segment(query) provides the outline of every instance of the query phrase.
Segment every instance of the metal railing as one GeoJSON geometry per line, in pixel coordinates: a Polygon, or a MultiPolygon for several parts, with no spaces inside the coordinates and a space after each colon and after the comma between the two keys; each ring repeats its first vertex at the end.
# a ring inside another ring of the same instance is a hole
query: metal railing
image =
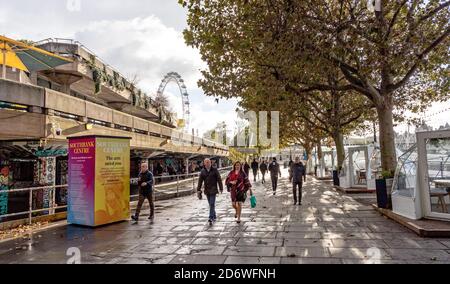
{"type": "MultiPolygon", "coordinates": [[[[67,183],[66,185],[44,186],[19,189],[15,189],[0,191],[0,194],[9,194],[28,192],[28,210],[26,211],[19,212],[2,215],[0,215],[0,224],[2,219],[12,217],[24,215],[28,215],[28,223],[32,225],[33,214],[44,212],[44,214],[39,216],[54,215],[57,209],[67,209],[68,205],[60,206],[55,202],[56,190],[58,189],[63,190],[68,188],[67,183]],[[33,209],[33,192],[39,191],[43,191],[48,190],[49,207],[47,208],[33,209]]],[[[192,191],[196,190],[196,180],[198,179],[200,172],[196,172],[194,173],[177,175],[167,176],[155,176],[156,184],[154,188],[155,193],[167,190],[176,189],[176,196],[179,196],[180,187],[185,184],[190,186],[192,181],[192,191]],[[170,179],[170,182],[166,183],[158,183],[166,179],[170,179]]],[[[231,170],[231,167],[219,168],[221,176],[231,170]]],[[[130,199],[138,197],[139,193],[134,195],[130,195],[130,199]]],[[[133,178],[129,183],[133,184],[133,178]]]]}
{"type": "Polygon", "coordinates": [[[24,211],[20,212],[1,215],[0,216],[1,219],[6,218],[24,215],[28,215],[29,224],[32,224],[33,213],[45,212],[48,211],[48,215],[53,215],[57,209],[66,209],[68,206],[57,206],[55,201],[53,197],[56,197],[56,189],[62,189],[66,188],[67,190],[68,185],[56,185],[52,186],[47,186],[27,188],[19,189],[15,189],[0,191],[0,194],[8,194],[8,196],[13,193],[18,193],[27,192],[29,193],[28,198],[29,198],[28,205],[28,211],[24,211]],[[43,190],[49,190],[49,208],[33,209],[33,192],[43,190]]]}

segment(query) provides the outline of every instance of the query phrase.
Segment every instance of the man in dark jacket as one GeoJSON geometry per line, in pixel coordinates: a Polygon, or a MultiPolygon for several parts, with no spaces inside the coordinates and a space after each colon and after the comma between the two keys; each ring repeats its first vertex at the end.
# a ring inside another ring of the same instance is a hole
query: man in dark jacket
{"type": "Polygon", "coordinates": [[[244,171],[247,176],[248,179],[249,177],[250,165],[249,165],[247,161],[246,161],[243,167],[244,171]]]}
{"type": "Polygon", "coordinates": [[[278,176],[282,177],[281,176],[281,173],[279,164],[277,163],[277,159],[275,158],[273,158],[273,160],[269,166],[269,170],[271,174],[272,186],[273,191],[273,195],[276,195],[276,193],[278,182],[278,176]]]}
{"type": "Polygon", "coordinates": [[[294,205],[297,204],[297,200],[299,206],[302,205],[302,190],[303,182],[306,182],[306,170],[303,164],[303,163],[300,162],[300,158],[296,157],[295,162],[292,166],[292,177],[293,187],[294,205]],[[298,188],[298,200],[297,197],[297,186],[298,188]]]}
{"type": "Polygon", "coordinates": [[[262,184],[265,184],[265,174],[267,173],[268,169],[267,162],[264,160],[263,160],[260,165],[260,169],[262,176],[262,184]]]}
{"type": "Polygon", "coordinates": [[[149,202],[150,208],[150,213],[149,220],[154,221],[154,197],[153,192],[154,178],[153,174],[149,171],[147,162],[146,163],[141,164],[141,170],[139,174],[138,180],[139,192],[139,199],[136,211],[132,218],[134,221],[138,222],[141,209],[146,198],[149,202]]]}
{"type": "Polygon", "coordinates": [[[256,182],[257,178],[257,176],[259,165],[257,161],[256,160],[255,158],[251,164],[251,167],[253,171],[254,178],[254,182],[256,182]]]}
{"type": "Polygon", "coordinates": [[[223,185],[220,173],[217,169],[212,167],[210,159],[205,159],[204,164],[204,168],[201,172],[199,176],[198,186],[197,190],[199,199],[202,199],[202,187],[204,183],[204,192],[207,198],[210,207],[209,222],[211,226],[214,221],[215,222],[217,218],[215,209],[216,197],[220,189],[220,193],[223,193],[223,185]]]}

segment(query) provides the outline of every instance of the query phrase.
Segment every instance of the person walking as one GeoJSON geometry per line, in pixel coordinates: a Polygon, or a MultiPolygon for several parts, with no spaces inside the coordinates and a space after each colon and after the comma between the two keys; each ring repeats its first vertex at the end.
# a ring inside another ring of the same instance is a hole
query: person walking
{"type": "Polygon", "coordinates": [[[263,160],[260,165],[260,169],[262,176],[262,184],[265,184],[265,174],[266,174],[268,169],[267,162],[264,160],[263,160]]]}
{"type": "Polygon", "coordinates": [[[232,205],[235,210],[235,215],[236,221],[239,225],[241,222],[242,207],[246,200],[247,196],[247,191],[251,190],[249,191],[252,197],[253,193],[251,189],[251,185],[248,177],[242,169],[240,162],[236,162],[233,167],[233,170],[229,174],[227,178],[225,183],[228,190],[231,194],[232,205]]]}
{"type": "Polygon", "coordinates": [[[294,163],[294,161],[293,161],[291,156],[288,166],[289,176],[289,180],[292,181],[292,167],[294,163]]]}
{"type": "Polygon", "coordinates": [[[303,182],[306,182],[306,170],[302,162],[300,162],[300,158],[296,156],[295,161],[295,162],[292,166],[292,179],[293,187],[294,205],[298,204],[300,207],[302,204],[302,192],[303,182]],[[298,189],[298,196],[297,193],[297,187],[298,189]]]}
{"type": "Polygon", "coordinates": [[[212,167],[211,160],[206,158],[204,161],[204,167],[200,172],[197,190],[199,199],[202,199],[202,188],[204,183],[204,194],[206,195],[208,203],[210,208],[209,219],[208,221],[211,226],[217,219],[215,208],[216,201],[216,197],[220,189],[220,193],[223,193],[223,184],[220,173],[217,169],[212,167]]]}
{"type": "Polygon", "coordinates": [[[245,173],[248,178],[249,178],[250,168],[250,166],[247,161],[244,163],[244,164],[243,168],[245,173]]]}
{"type": "Polygon", "coordinates": [[[277,159],[275,158],[273,158],[273,160],[269,166],[269,169],[271,176],[272,183],[273,195],[276,195],[276,193],[278,182],[278,176],[282,177],[281,176],[281,173],[279,164],[277,163],[277,159]]]}
{"type": "Polygon", "coordinates": [[[139,217],[141,209],[146,198],[148,200],[150,207],[150,213],[149,220],[154,221],[154,199],[153,188],[155,181],[153,174],[149,171],[147,163],[142,163],[140,172],[138,178],[139,195],[139,199],[135,214],[131,217],[136,223],[139,221],[139,217]]]}
{"type": "Polygon", "coordinates": [[[253,170],[254,182],[258,181],[257,180],[257,176],[258,172],[259,164],[256,159],[256,157],[251,164],[252,172],[253,170]]]}

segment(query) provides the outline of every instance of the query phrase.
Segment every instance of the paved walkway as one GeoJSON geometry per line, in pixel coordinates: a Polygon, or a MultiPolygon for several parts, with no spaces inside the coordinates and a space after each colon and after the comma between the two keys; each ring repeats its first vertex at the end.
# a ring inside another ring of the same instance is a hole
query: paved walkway
{"type": "Polygon", "coordinates": [[[360,203],[349,196],[340,195],[326,183],[310,179],[306,185],[303,207],[294,206],[291,199],[292,194],[285,178],[281,182],[277,197],[272,195],[269,188],[270,180],[265,186],[257,182],[254,186],[258,201],[258,208],[252,210],[247,202],[242,225],[236,225],[228,194],[221,195],[218,201],[218,221],[212,228],[206,224],[207,202],[198,200],[193,196],[158,202],[155,225],[150,225],[145,218],[137,225],[125,222],[95,229],[84,228],[76,226],[62,226],[34,234],[31,238],[26,238],[0,243],[0,263],[66,263],[69,258],[66,251],[70,248],[80,249],[82,263],[175,263],[179,264],[206,263],[290,264],[305,263],[450,263],[450,239],[423,239],[397,224],[381,216],[368,205],[360,203]]]}

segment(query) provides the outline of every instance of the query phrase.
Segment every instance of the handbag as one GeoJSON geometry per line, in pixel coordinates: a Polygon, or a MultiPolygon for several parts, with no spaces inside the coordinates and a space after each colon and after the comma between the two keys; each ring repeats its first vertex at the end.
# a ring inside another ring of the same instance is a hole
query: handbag
{"type": "Polygon", "coordinates": [[[236,196],[238,200],[242,200],[245,201],[247,199],[247,195],[245,191],[241,190],[243,191],[238,191],[236,196]]]}
{"type": "Polygon", "coordinates": [[[253,194],[250,199],[251,207],[251,208],[255,208],[257,205],[257,201],[255,196],[253,194]]]}

